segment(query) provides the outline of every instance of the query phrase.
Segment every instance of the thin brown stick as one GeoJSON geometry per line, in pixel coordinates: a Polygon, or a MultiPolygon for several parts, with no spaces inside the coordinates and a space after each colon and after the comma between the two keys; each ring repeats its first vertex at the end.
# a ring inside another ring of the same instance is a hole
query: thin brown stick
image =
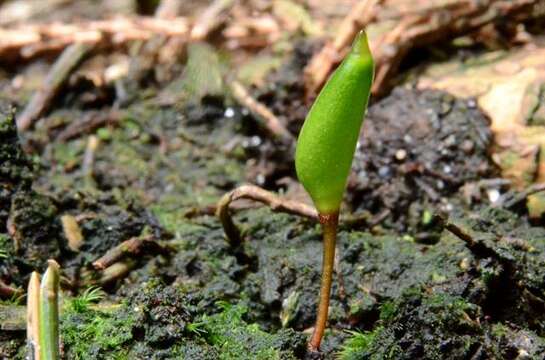
{"type": "Polygon", "coordinates": [[[111,249],[104,255],[93,263],[94,268],[98,270],[103,270],[111,266],[128,255],[133,256],[140,254],[146,248],[152,247],[156,249],[164,250],[154,239],[153,235],[145,235],[147,236],[132,238],[125,241],[111,249]]]}
{"type": "Polygon", "coordinates": [[[157,35],[162,35],[170,37],[187,37],[189,30],[189,25],[186,18],[178,17],[171,19],[164,19],[149,17],[127,17],[119,16],[114,18],[97,21],[79,21],[75,23],[65,23],[27,24],[0,28],[0,60],[5,61],[11,61],[28,60],[44,54],[55,54],[61,52],[67,47],[75,43],[85,43],[92,44],[98,47],[119,46],[131,41],[140,40],[147,40],[157,35]]]}
{"type": "Polygon", "coordinates": [[[115,263],[103,270],[99,279],[98,282],[101,286],[107,285],[115,281],[123,278],[128,275],[131,270],[136,266],[136,261],[131,259],[126,259],[123,261],[115,263]]]}
{"type": "Polygon", "coordinates": [[[242,105],[246,107],[257,119],[262,121],[261,125],[273,136],[280,139],[285,143],[290,144],[294,144],[294,136],[287,130],[279,119],[264,105],[254,99],[240,82],[236,81],[231,81],[230,86],[233,97],[242,105]]]}
{"type": "Polygon", "coordinates": [[[161,0],[154,14],[154,17],[160,19],[172,19],[176,18],[179,14],[183,5],[183,0],[161,0]]]}
{"type": "Polygon", "coordinates": [[[356,35],[365,25],[369,23],[376,14],[377,5],[384,0],[362,0],[357,3],[342,22],[334,39],[326,43],[320,52],[313,56],[304,71],[305,80],[307,92],[307,96],[311,97],[318,92],[327,79],[332,70],[340,61],[356,35]]]}
{"type": "Polygon", "coordinates": [[[99,128],[106,125],[114,125],[118,123],[122,117],[122,113],[116,110],[112,110],[110,111],[94,111],[86,113],[81,121],[75,121],[70,124],[56,136],[55,140],[63,142],[76,138],[82,135],[90,133],[99,128]]]}
{"type": "MultiPolygon", "coordinates": [[[[533,12],[527,8],[545,4],[544,0],[489,0],[478,2],[468,0],[455,3],[448,3],[440,7],[436,7],[418,14],[405,17],[391,32],[374,41],[373,52],[376,65],[376,76],[372,90],[374,94],[382,94],[389,89],[389,83],[397,71],[403,59],[412,48],[428,46],[443,41],[447,41],[462,35],[470,33],[486,25],[502,19],[502,20],[522,14],[527,18],[533,17],[533,12]]],[[[518,23],[523,19],[517,19],[518,23]]]]}
{"type": "Polygon", "coordinates": [[[530,196],[541,192],[545,192],[545,183],[538,183],[530,186],[524,190],[516,193],[510,192],[506,194],[497,202],[496,206],[501,206],[505,208],[512,208],[527,200],[526,199],[530,196]]]}
{"type": "Polygon", "coordinates": [[[75,217],[66,213],[65,215],[61,216],[61,222],[63,230],[64,235],[68,242],[68,247],[73,251],[78,252],[80,248],[83,244],[84,239],[81,230],[77,221],[75,217]]]}
{"type": "Polygon", "coordinates": [[[211,4],[198,18],[192,28],[190,35],[190,39],[194,41],[199,41],[203,40],[214,30],[227,20],[227,13],[230,8],[235,2],[234,0],[214,0],[211,4]]]}
{"type": "Polygon", "coordinates": [[[395,76],[402,61],[411,49],[428,46],[455,38],[473,32],[486,25],[499,21],[515,21],[519,23],[544,13],[532,10],[545,5],[545,0],[484,0],[479,2],[471,0],[460,0],[431,6],[419,7],[410,6],[400,7],[396,1],[375,3],[373,7],[366,8],[364,2],[358,3],[346,17],[334,41],[326,43],[321,52],[315,55],[305,70],[307,95],[310,98],[319,91],[334,67],[341,59],[358,29],[369,23],[378,22],[377,29],[381,26],[380,22],[395,19],[397,24],[392,30],[371,39],[373,56],[375,60],[376,72],[372,90],[374,95],[383,95],[389,88],[391,81],[395,76]]]}
{"type": "Polygon", "coordinates": [[[56,61],[46,78],[42,86],[32,97],[30,101],[17,119],[17,124],[19,131],[24,131],[31,127],[36,120],[45,113],[71,73],[88,53],[93,49],[92,45],[84,43],[79,43],[69,46],[56,61]]]}
{"type": "Polygon", "coordinates": [[[243,185],[224,195],[218,203],[216,213],[222,224],[226,236],[231,245],[238,246],[242,240],[240,231],[233,221],[229,209],[232,202],[241,199],[248,199],[260,202],[266,204],[275,212],[283,212],[302,216],[307,218],[318,219],[317,211],[311,206],[302,203],[281,198],[275,194],[253,185],[243,185]]]}
{"type": "Polygon", "coordinates": [[[503,263],[511,265],[512,261],[496,251],[495,249],[491,247],[483,241],[475,239],[470,233],[460,226],[439,215],[435,215],[434,220],[442,227],[463,241],[468,249],[477,257],[482,258],[486,258],[488,257],[493,258],[503,263]]]}
{"type": "Polygon", "coordinates": [[[94,169],[95,155],[98,148],[100,144],[100,141],[98,137],[94,135],[90,135],[88,138],[87,144],[84,155],[81,168],[83,173],[87,179],[93,179],[94,169]]]}

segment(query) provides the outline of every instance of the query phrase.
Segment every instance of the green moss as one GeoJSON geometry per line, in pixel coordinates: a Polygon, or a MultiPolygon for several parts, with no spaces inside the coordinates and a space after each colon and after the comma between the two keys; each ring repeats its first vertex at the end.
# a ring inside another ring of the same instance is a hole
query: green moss
{"type": "Polygon", "coordinates": [[[491,329],[491,334],[496,337],[499,338],[501,338],[505,336],[509,333],[509,328],[503,324],[499,323],[498,324],[494,324],[491,329]]]}
{"type": "Polygon", "coordinates": [[[387,321],[393,318],[397,310],[397,307],[394,301],[388,301],[383,304],[380,309],[380,319],[383,321],[387,321]]]}
{"type": "Polygon", "coordinates": [[[382,331],[382,327],[378,327],[371,332],[362,332],[350,331],[351,336],[343,343],[342,348],[339,354],[339,360],[357,360],[371,356],[368,353],[370,346],[375,340],[376,336],[382,331]]]}
{"type": "Polygon", "coordinates": [[[77,313],[83,313],[89,310],[89,306],[93,303],[100,301],[104,296],[104,292],[100,288],[96,287],[90,287],[84,291],[81,295],[77,297],[72,299],[69,303],[72,310],[77,313]]]}
{"type": "Polygon", "coordinates": [[[202,318],[203,329],[206,333],[205,337],[210,344],[218,348],[220,355],[219,359],[228,360],[242,360],[246,359],[250,360],[272,360],[277,359],[288,360],[297,358],[295,351],[301,351],[304,343],[304,339],[296,334],[293,330],[282,330],[275,334],[268,333],[260,329],[259,325],[255,324],[248,324],[241,318],[247,310],[241,306],[232,306],[222,302],[223,311],[218,314],[210,316],[206,316],[202,318]]]}
{"type": "Polygon", "coordinates": [[[94,310],[88,309],[82,312],[76,312],[72,309],[68,309],[61,318],[61,336],[63,340],[65,353],[67,358],[78,360],[96,358],[94,359],[104,358],[120,360],[129,358],[127,344],[133,339],[132,330],[134,323],[134,318],[127,316],[123,317],[119,316],[119,312],[114,312],[102,310],[94,310]]]}
{"type": "Polygon", "coordinates": [[[8,256],[13,252],[13,247],[11,239],[7,234],[0,234],[0,259],[4,259],[9,257],[8,256]]]}

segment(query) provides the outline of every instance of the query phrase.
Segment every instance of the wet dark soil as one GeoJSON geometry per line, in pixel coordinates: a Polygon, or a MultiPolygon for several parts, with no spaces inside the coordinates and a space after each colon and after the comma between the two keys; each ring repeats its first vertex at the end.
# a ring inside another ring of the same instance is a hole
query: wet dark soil
{"type": "Polygon", "coordinates": [[[423,213],[436,211],[451,212],[457,199],[451,199],[464,184],[498,176],[498,170],[488,154],[492,139],[488,120],[477,107],[475,100],[462,100],[440,91],[419,91],[398,87],[392,94],[369,109],[357,149],[349,190],[350,201],[356,210],[367,210],[374,214],[389,210],[390,225],[401,232],[410,228],[413,232],[422,231],[423,213]]]}
{"type": "MultiPolygon", "coordinates": [[[[0,280],[13,288],[24,289],[31,270],[43,271],[45,259],[56,258],[62,266],[64,295],[61,334],[66,359],[305,359],[305,342],[313,322],[319,285],[321,242],[319,226],[311,221],[259,207],[236,212],[235,220],[242,228],[244,243],[236,250],[226,241],[220,224],[210,210],[223,193],[248,180],[278,191],[295,180],[290,150],[269,139],[249,113],[221,94],[197,96],[174,105],[163,100],[174,96],[187,75],[181,71],[164,84],[157,80],[127,84],[130,95],[122,102],[110,98],[107,104],[118,103],[116,124],[103,123],[62,141],[54,139],[72,122],[84,121],[89,110],[68,101],[53,109],[32,133],[21,138],[34,151],[25,155],[15,134],[12,111],[2,106],[0,120],[0,251],[0,280]],[[91,263],[126,240],[151,236],[158,247],[123,256],[105,270],[96,269],[91,263]],[[84,240],[78,249],[72,248],[61,217],[68,215],[75,218],[84,240]],[[107,291],[101,299],[88,300],[83,290],[99,284],[107,291]]],[[[492,140],[487,120],[474,103],[439,92],[400,88],[371,107],[358,148],[343,212],[358,219],[343,223],[339,235],[339,263],[333,289],[329,326],[322,349],[324,359],[542,359],[545,355],[545,229],[528,221],[524,209],[516,212],[492,205],[489,200],[490,192],[502,193],[504,189],[492,181],[498,174],[488,152],[492,140]],[[440,212],[470,236],[469,242],[444,231],[433,215],[440,212]],[[477,184],[491,180],[488,188],[477,184]]],[[[271,88],[256,90],[255,95],[273,109],[295,135],[307,109],[296,74],[308,52],[302,47],[291,61],[271,76],[271,88]]],[[[24,358],[24,324],[0,331],[0,354],[6,358],[24,358]]],[[[67,98],[76,99],[82,88],[67,88],[67,98]]],[[[17,299],[2,299],[10,308],[19,306],[17,299]]]]}

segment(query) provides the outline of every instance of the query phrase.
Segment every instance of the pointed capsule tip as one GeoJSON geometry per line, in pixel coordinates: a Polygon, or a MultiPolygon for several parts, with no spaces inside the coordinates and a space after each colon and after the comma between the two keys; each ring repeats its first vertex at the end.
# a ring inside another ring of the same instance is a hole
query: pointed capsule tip
{"type": "Polygon", "coordinates": [[[60,265],[54,260],[53,259],[49,259],[47,262],[48,264],[48,268],[54,268],[57,272],[60,268],[60,265]]]}
{"type": "Polygon", "coordinates": [[[356,36],[353,43],[352,48],[352,53],[361,54],[370,54],[370,50],[368,38],[366,32],[362,28],[356,36]]]}

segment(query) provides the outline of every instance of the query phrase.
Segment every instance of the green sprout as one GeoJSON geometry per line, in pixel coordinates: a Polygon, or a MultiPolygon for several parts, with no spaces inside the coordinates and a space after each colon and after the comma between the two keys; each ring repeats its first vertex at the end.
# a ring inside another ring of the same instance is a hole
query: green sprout
{"type": "Polygon", "coordinates": [[[48,260],[48,268],[40,281],[38,273],[33,272],[29,281],[27,299],[27,338],[29,349],[29,358],[40,360],[55,360],[60,358],[59,341],[59,301],[58,296],[59,292],[60,266],[53,260],[48,260]]]}
{"type": "Polygon", "coordinates": [[[92,303],[96,303],[103,299],[105,295],[104,291],[100,287],[92,286],[84,291],[79,297],[74,298],[71,302],[71,306],[73,310],[77,313],[82,313],[86,311],[92,303]]]}
{"type": "Polygon", "coordinates": [[[321,288],[316,323],[309,345],[309,350],[318,351],[325,329],[327,320],[335,251],[335,246],[339,212],[358,139],[361,126],[365,115],[374,73],[374,64],[365,32],[361,31],[357,36],[350,51],[322,89],[306,118],[298,139],[295,161],[298,178],[311,197],[318,212],[323,229],[324,251],[323,256],[321,288]]]}

